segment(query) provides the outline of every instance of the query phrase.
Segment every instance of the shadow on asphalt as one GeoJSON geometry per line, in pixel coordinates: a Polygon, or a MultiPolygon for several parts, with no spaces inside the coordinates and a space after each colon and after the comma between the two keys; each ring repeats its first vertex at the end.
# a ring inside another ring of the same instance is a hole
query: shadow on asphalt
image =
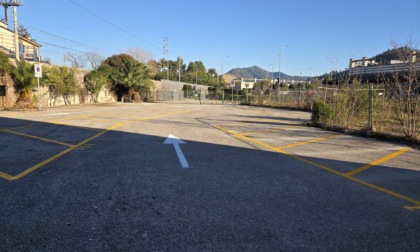
{"type": "MultiPolygon", "coordinates": [[[[173,146],[163,144],[166,138],[118,131],[109,131],[58,157],[60,153],[98,134],[104,130],[4,118],[0,118],[0,171],[14,176],[40,164],[38,169],[17,180],[9,181],[0,177],[0,250],[6,250],[116,251],[194,251],[211,250],[222,251],[335,250],[387,250],[414,251],[420,249],[419,211],[408,211],[402,208],[410,203],[315,167],[289,156],[268,151],[219,145],[216,138],[213,143],[189,142],[180,146],[191,168],[183,169],[173,146]]],[[[415,198],[420,195],[418,172],[376,167],[357,177],[415,198]]],[[[333,168],[343,169],[362,166],[365,164],[304,157],[300,157],[333,168]]]]}

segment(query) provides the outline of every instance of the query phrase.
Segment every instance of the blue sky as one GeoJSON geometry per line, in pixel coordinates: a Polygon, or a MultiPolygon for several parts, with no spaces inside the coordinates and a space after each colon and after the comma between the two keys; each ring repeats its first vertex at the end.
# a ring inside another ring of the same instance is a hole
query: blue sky
{"type": "MultiPolygon", "coordinates": [[[[18,8],[18,22],[24,25],[35,39],[42,44],[41,55],[52,59],[53,64],[63,64],[63,54],[67,52],[81,52],[94,51],[106,57],[137,47],[153,54],[156,59],[163,58],[163,37],[169,37],[170,60],[180,56],[187,62],[201,60],[207,68],[215,67],[219,73],[222,63],[224,72],[237,67],[248,67],[256,65],[264,69],[278,71],[280,46],[289,46],[282,49],[281,71],[290,75],[320,75],[333,69],[342,70],[348,67],[349,58],[371,57],[391,48],[391,39],[403,44],[410,36],[420,43],[420,0],[325,0],[321,1],[309,0],[278,1],[274,0],[216,0],[212,1],[130,0],[121,1],[93,0],[25,0],[23,5],[18,8]]],[[[9,19],[13,17],[10,8],[9,19]]],[[[12,28],[12,19],[8,26],[12,28]]]]}

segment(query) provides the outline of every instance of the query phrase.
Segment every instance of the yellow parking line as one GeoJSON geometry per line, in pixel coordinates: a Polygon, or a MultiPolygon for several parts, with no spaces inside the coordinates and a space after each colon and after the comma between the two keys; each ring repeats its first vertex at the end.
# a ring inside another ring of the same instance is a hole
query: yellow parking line
{"type": "Polygon", "coordinates": [[[12,180],[13,177],[10,175],[6,173],[0,171],[0,177],[5,179],[8,180],[12,180]]]}
{"type": "Polygon", "coordinates": [[[22,136],[36,139],[57,144],[62,145],[69,147],[73,147],[75,145],[65,143],[63,142],[56,141],[45,138],[40,137],[26,134],[12,131],[8,130],[6,130],[4,131],[13,134],[22,136]]]}
{"type": "Polygon", "coordinates": [[[0,132],[9,130],[13,130],[25,128],[44,124],[46,123],[34,123],[36,124],[31,124],[17,127],[5,129],[0,130],[0,132]]]}
{"type": "Polygon", "coordinates": [[[299,142],[282,146],[276,148],[281,149],[285,149],[299,146],[322,141],[330,139],[340,137],[338,136],[343,136],[340,134],[336,134],[325,137],[319,138],[318,138],[306,141],[299,142]]]}
{"type": "Polygon", "coordinates": [[[182,111],[178,111],[165,114],[161,115],[159,115],[148,117],[141,118],[135,119],[136,118],[131,119],[127,119],[128,122],[132,122],[147,121],[157,119],[163,118],[169,116],[181,114],[191,112],[194,110],[180,110],[182,111]]]}
{"type": "Polygon", "coordinates": [[[77,115],[79,116],[75,116],[63,118],[49,121],[47,122],[54,124],[63,124],[59,122],[66,121],[78,118],[84,117],[84,115],[77,115]]]}
{"type": "Polygon", "coordinates": [[[264,147],[268,149],[270,149],[274,151],[294,158],[302,161],[309,164],[338,175],[342,174],[341,173],[335,170],[325,166],[318,164],[306,159],[300,157],[289,153],[278,148],[262,142],[252,138],[247,137],[241,134],[236,133],[232,131],[219,126],[214,127],[229,134],[230,134],[239,139],[246,141],[251,142],[264,147]]]}
{"type": "MultiPolygon", "coordinates": [[[[141,118],[134,121],[130,121],[128,120],[123,122],[119,122],[110,127],[83,141],[75,145],[71,145],[69,148],[38,164],[37,164],[15,176],[10,175],[2,172],[0,172],[0,177],[10,181],[13,180],[17,180],[33,172],[49,163],[53,161],[74,150],[84,146],[89,142],[103,135],[108,132],[116,129],[126,124],[138,121],[143,121],[156,119],[164,117],[178,114],[191,112],[193,110],[184,110],[181,111],[154,116],[153,117],[141,118]]],[[[15,131],[11,133],[16,133],[15,131]]],[[[46,140],[45,138],[41,140],[46,140]]],[[[70,125],[65,125],[68,126],[70,125]]],[[[69,126],[72,127],[74,126],[69,126]]]]}
{"type": "Polygon", "coordinates": [[[418,206],[405,206],[404,208],[410,211],[419,210],[420,210],[420,205],[416,205],[418,206]]]}
{"type": "Polygon", "coordinates": [[[408,151],[410,149],[408,148],[404,148],[391,154],[385,156],[381,158],[367,164],[361,167],[351,171],[344,174],[346,176],[352,176],[356,174],[364,171],[374,166],[376,166],[394,158],[408,151]]]}
{"type": "Polygon", "coordinates": [[[21,178],[29,174],[47,164],[68,153],[95,139],[110,131],[122,126],[126,123],[123,123],[120,122],[107,129],[102,131],[95,135],[83,141],[78,144],[71,147],[44,161],[34,166],[15,176],[7,180],[16,180],[21,178]]]}
{"type": "MultiPolygon", "coordinates": [[[[215,126],[215,128],[230,134],[239,139],[246,141],[251,142],[264,147],[275,151],[306,163],[338,175],[341,177],[345,178],[363,185],[376,190],[387,194],[392,196],[412,203],[417,206],[411,207],[404,207],[405,209],[410,210],[416,210],[420,209],[420,201],[414,199],[403,195],[382,187],[369,183],[347,175],[325,166],[316,163],[311,161],[287,152],[283,150],[251,138],[247,137],[224,128],[219,126],[215,126]]],[[[404,152],[408,150],[403,149],[399,151],[405,150],[404,152]]],[[[397,156],[399,155],[394,155],[397,156]]]]}
{"type": "Polygon", "coordinates": [[[271,132],[275,132],[279,131],[284,130],[295,128],[301,127],[301,125],[297,125],[295,126],[291,126],[285,127],[274,129],[267,129],[259,131],[247,132],[241,133],[241,135],[247,136],[263,133],[271,132]]]}

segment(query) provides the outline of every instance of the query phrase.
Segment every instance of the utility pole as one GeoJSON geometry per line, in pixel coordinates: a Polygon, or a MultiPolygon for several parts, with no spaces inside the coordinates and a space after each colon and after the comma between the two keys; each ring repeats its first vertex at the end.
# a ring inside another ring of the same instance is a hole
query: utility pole
{"type": "MultiPolygon", "coordinates": [[[[167,80],[169,80],[169,61],[168,57],[169,53],[168,41],[168,37],[165,37],[163,43],[164,41],[164,56],[166,56],[167,70],[167,80]]],[[[162,67],[163,69],[163,66],[162,67]]]]}
{"type": "Polygon", "coordinates": [[[285,46],[281,46],[280,48],[279,59],[279,87],[281,83],[281,54],[282,48],[286,48],[288,47],[286,44],[285,46]]]}
{"type": "Polygon", "coordinates": [[[182,58],[178,57],[178,61],[179,73],[179,82],[181,82],[181,59],[182,58]]]}
{"type": "Polygon", "coordinates": [[[0,0],[0,4],[4,6],[5,10],[5,21],[8,22],[8,12],[7,14],[8,7],[13,6],[14,26],[14,35],[15,53],[15,57],[16,61],[19,61],[20,60],[19,42],[18,25],[17,18],[17,7],[23,4],[22,3],[22,2],[18,0],[8,0],[10,1],[4,0],[0,0]]]}
{"type": "Polygon", "coordinates": [[[333,70],[334,64],[334,62],[338,60],[337,58],[329,58],[329,57],[325,59],[330,60],[331,60],[331,69],[330,74],[331,82],[334,84],[332,77],[333,70]]]}

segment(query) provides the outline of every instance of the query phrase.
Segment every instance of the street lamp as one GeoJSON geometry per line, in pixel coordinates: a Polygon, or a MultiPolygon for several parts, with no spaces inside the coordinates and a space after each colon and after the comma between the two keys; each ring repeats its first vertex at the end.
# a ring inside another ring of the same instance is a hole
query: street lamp
{"type": "Polygon", "coordinates": [[[334,62],[335,61],[339,60],[336,58],[329,58],[329,57],[325,59],[330,60],[331,60],[331,69],[330,76],[332,82],[332,74],[334,62]]]}
{"type": "Polygon", "coordinates": [[[279,52],[280,50],[279,57],[279,85],[280,87],[281,79],[281,56],[282,48],[286,48],[289,46],[285,45],[283,46],[281,46],[279,52]]]}
{"type": "MultiPolygon", "coordinates": [[[[223,78],[223,57],[221,57],[221,69],[220,67],[221,71],[219,81],[219,85],[221,82],[221,78],[223,78]]],[[[229,56],[230,55],[226,55],[225,58],[228,58],[229,56]]]]}

